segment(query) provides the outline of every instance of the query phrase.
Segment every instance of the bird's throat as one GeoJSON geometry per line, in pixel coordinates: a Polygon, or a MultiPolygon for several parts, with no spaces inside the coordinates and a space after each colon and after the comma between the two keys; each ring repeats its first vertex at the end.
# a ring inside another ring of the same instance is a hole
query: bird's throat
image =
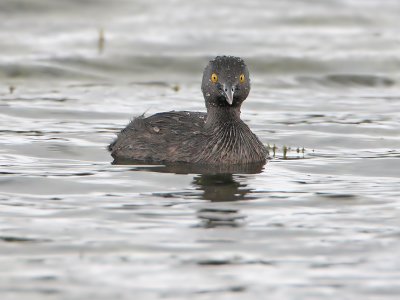
{"type": "Polygon", "coordinates": [[[242,122],[240,118],[240,107],[208,107],[207,112],[206,124],[206,128],[220,127],[226,125],[232,126],[236,123],[239,123],[238,124],[242,122]]]}

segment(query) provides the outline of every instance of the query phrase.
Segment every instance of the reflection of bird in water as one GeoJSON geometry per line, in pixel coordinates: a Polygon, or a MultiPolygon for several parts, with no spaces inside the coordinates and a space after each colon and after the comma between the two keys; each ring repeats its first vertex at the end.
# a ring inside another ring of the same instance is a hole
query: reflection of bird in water
{"type": "MultiPolygon", "coordinates": [[[[185,164],[172,164],[168,165],[157,165],[153,166],[147,165],[137,165],[131,170],[136,171],[145,171],[165,173],[170,173],[183,174],[194,173],[201,174],[195,176],[192,182],[197,191],[202,191],[202,194],[195,193],[189,196],[209,201],[206,205],[202,205],[203,207],[197,211],[198,218],[202,220],[201,226],[209,227],[222,226],[239,226],[241,221],[246,217],[238,212],[238,210],[221,206],[217,207],[213,204],[217,203],[247,200],[255,198],[250,196],[252,191],[244,181],[248,179],[245,175],[235,175],[231,173],[218,173],[225,169],[218,166],[211,168],[210,166],[185,164]]],[[[260,173],[264,167],[259,164],[253,165],[246,165],[226,166],[242,174],[253,174],[260,173]]],[[[168,197],[174,197],[174,194],[168,193],[168,197]]],[[[125,162],[129,164],[132,162],[125,162]]]]}
{"type": "MultiPolygon", "coordinates": [[[[244,187],[248,186],[235,180],[233,174],[225,174],[203,175],[205,174],[194,177],[193,183],[198,190],[203,190],[202,199],[208,200],[212,202],[216,202],[237,201],[251,198],[245,196],[252,190],[244,187]]],[[[216,207],[213,205],[208,205],[202,208],[197,211],[198,218],[202,220],[202,226],[208,227],[225,226],[238,226],[245,217],[244,215],[240,214],[238,210],[230,208],[216,207]]]]}
{"type": "Polygon", "coordinates": [[[247,193],[251,191],[250,189],[244,189],[247,185],[239,182],[234,179],[233,174],[219,174],[209,175],[203,174],[194,177],[193,184],[196,186],[198,190],[203,190],[204,192],[202,198],[214,202],[233,201],[244,200],[247,193]]]}

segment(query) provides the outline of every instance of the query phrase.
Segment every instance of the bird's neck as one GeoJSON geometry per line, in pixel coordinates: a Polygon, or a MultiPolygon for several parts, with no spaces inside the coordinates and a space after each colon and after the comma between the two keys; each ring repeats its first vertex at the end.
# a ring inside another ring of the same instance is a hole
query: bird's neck
{"type": "Polygon", "coordinates": [[[211,128],[219,127],[224,126],[231,126],[235,124],[236,123],[241,123],[240,115],[241,111],[240,112],[240,107],[217,107],[211,106],[207,108],[207,110],[206,127],[211,128]]]}

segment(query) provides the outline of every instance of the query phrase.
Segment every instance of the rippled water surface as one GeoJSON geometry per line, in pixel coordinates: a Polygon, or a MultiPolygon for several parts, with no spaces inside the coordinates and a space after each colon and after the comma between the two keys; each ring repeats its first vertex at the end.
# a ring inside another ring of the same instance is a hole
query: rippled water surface
{"type": "Polygon", "coordinates": [[[228,299],[398,299],[400,292],[400,17],[400,2],[395,0],[259,1],[103,1],[1,0],[0,8],[0,299],[228,299]],[[113,165],[106,146],[134,115],[172,110],[205,110],[200,88],[201,73],[208,60],[218,54],[238,55],[246,60],[251,72],[252,90],[242,109],[242,117],[265,144],[271,145],[271,159],[260,174],[198,174],[190,170],[172,170],[159,166],[113,165]]]}

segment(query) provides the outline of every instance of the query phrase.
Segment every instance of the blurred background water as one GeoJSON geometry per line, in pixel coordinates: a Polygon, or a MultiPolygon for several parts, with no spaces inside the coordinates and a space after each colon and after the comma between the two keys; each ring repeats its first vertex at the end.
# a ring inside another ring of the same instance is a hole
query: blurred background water
{"type": "Polygon", "coordinates": [[[129,0],[105,1],[0,0],[0,298],[8,299],[216,299],[398,299],[400,292],[400,130],[400,17],[400,2],[396,0],[170,1],[129,0]],[[112,165],[106,146],[134,115],[172,110],[205,111],[200,86],[202,72],[209,59],[219,54],[236,55],[245,58],[251,72],[252,90],[242,109],[242,117],[266,145],[276,145],[277,149],[262,172],[255,174],[176,174],[161,167],[125,166],[112,165]]]}

